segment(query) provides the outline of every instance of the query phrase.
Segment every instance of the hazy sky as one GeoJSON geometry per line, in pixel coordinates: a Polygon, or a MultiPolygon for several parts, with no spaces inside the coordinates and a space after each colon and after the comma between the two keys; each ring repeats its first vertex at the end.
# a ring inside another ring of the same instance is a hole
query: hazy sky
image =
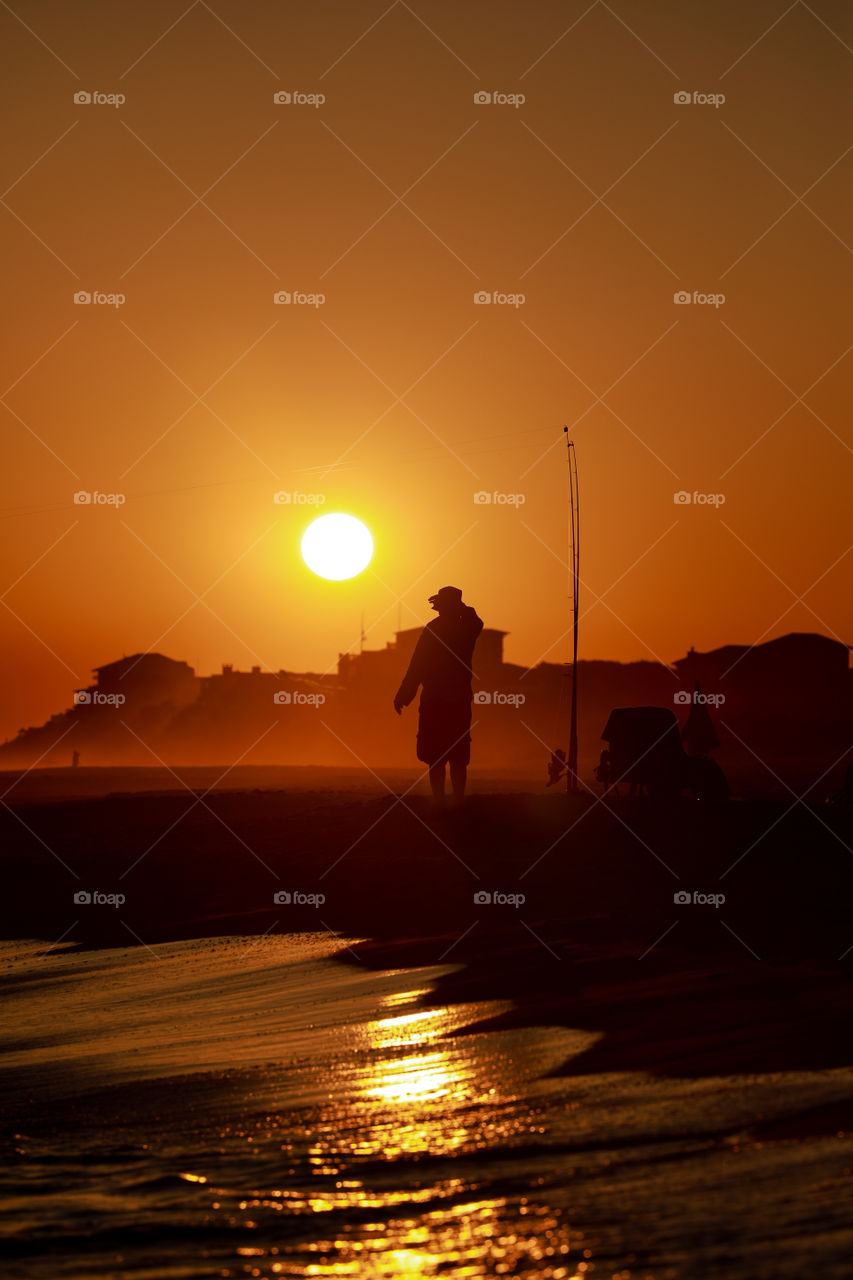
{"type": "Polygon", "coordinates": [[[672,660],[686,651],[810,630],[852,641],[850,372],[853,367],[853,7],[841,0],[534,2],[296,3],[148,0],[145,4],[18,0],[0,8],[6,143],[2,174],[5,299],[2,350],[4,683],[1,734],[67,706],[93,666],[147,648],[188,660],[206,674],[221,664],[324,670],[357,641],[362,613],[371,648],[429,617],[426,597],[446,582],[461,586],[487,624],[509,630],[507,657],[524,663],[568,658],[564,423],[576,442],[582,492],[581,657],[672,660]],[[301,564],[298,539],[315,511],[350,511],[369,524],[377,546],[371,570],[347,584],[324,583],[301,564]],[[79,492],[121,496],[123,502],[74,503],[79,492]],[[79,292],[113,300],[74,302],[79,292]]]}

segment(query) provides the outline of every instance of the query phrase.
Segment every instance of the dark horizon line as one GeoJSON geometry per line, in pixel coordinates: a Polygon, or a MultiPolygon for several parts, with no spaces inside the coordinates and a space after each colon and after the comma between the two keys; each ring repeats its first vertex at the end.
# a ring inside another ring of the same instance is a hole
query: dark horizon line
{"type": "MultiPolygon", "coordinates": [[[[729,642],[704,651],[691,645],[684,655],[667,663],[655,658],[637,658],[626,660],[595,657],[578,657],[578,665],[595,662],[621,666],[630,666],[645,663],[671,670],[690,657],[708,657],[730,651],[746,651],[762,649],[785,641],[817,639],[843,648],[850,652],[853,646],[823,632],[792,631],[767,639],[749,643],[729,642]]],[[[298,672],[290,668],[264,669],[257,663],[247,669],[235,668],[232,662],[223,662],[219,670],[204,676],[185,659],[174,658],[157,650],[147,650],[124,655],[120,658],[89,668],[95,674],[123,662],[151,657],[161,657],[170,662],[185,663],[197,678],[204,679],[222,675],[226,669],[234,674],[250,675],[255,674],[331,677],[332,672],[303,671],[298,672]]],[[[384,648],[359,650],[351,649],[339,653],[338,660],[348,657],[355,658],[368,654],[372,656],[394,652],[395,646],[390,640],[384,648]]],[[[551,662],[541,659],[531,667],[519,662],[503,660],[502,665],[517,667],[527,672],[545,666],[572,666],[569,660],[551,662]]],[[[485,627],[483,634],[496,633],[506,636],[511,632],[485,627]]],[[[394,632],[395,637],[411,632],[422,631],[422,626],[394,632]]]]}

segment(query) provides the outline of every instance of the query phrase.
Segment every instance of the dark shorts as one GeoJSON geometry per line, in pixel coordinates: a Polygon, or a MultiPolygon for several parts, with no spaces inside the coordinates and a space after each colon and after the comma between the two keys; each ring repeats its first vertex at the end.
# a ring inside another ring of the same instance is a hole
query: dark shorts
{"type": "Polygon", "coordinates": [[[453,765],[468,765],[470,758],[470,743],[471,703],[467,695],[463,698],[442,700],[432,699],[426,701],[422,697],[419,709],[419,721],[417,739],[417,758],[430,766],[445,763],[453,765]]]}

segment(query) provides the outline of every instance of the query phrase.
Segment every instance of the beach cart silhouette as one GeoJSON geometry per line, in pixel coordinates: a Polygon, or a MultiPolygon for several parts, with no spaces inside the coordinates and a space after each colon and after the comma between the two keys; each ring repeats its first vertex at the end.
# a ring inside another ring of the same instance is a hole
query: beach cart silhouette
{"type": "Polygon", "coordinates": [[[628,784],[632,796],[645,790],[651,798],[675,798],[688,782],[688,758],[682,747],[679,726],[674,712],[660,706],[614,708],[600,737],[608,744],[609,757],[608,764],[609,785],[628,784]]]}

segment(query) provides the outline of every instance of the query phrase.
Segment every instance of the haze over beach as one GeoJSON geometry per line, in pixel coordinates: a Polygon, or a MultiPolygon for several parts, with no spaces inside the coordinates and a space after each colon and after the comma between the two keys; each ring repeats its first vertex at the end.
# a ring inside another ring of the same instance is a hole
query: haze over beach
{"type": "Polygon", "coordinates": [[[611,0],[344,2],[17,0],[0,6],[6,136],[0,216],[4,263],[0,781],[2,1054],[3,1274],[31,1280],[519,1275],[557,1280],[778,1280],[848,1275],[850,1251],[853,773],[850,372],[853,359],[853,13],[842,0],[611,0]]]}
{"type": "Polygon", "coordinates": [[[565,660],[565,484],[560,427],[568,422],[584,456],[584,655],[626,662],[814,629],[849,642],[849,298],[852,290],[847,6],[752,4],[644,4],[630,12],[569,4],[380,6],[184,7],[164,0],[134,11],[101,4],[31,4],[24,24],[4,13],[8,139],[6,427],[13,454],[3,480],[12,530],[3,639],[19,677],[4,696],[4,732],[45,719],[97,663],[151,646],[186,658],[197,668],[333,669],[339,650],[357,647],[362,613],[371,647],[424,620],[425,576],[475,583],[482,616],[510,629],[509,658],[565,660]],[[374,571],[331,592],[293,554],[314,499],[365,518],[375,537],[374,571]],[[724,506],[675,505],[674,492],[724,494],[724,506]],[[73,506],[76,491],[124,495],[123,505],[73,506]],[[322,106],[275,103],[276,92],[324,94],[322,106]],[[477,493],[523,494],[524,506],[473,503],[477,493]],[[79,92],[124,94],[122,105],[74,103],[79,92]],[[122,305],[73,303],[79,291],[125,296],[122,305]],[[323,305],[273,303],[278,292],[324,295],[323,305]],[[479,292],[524,295],[524,305],[474,303],[479,292]],[[475,103],[480,92],[525,95],[523,105],[475,103]],[[679,292],[725,296],[725,304],[674,304],[679,292]],[[673,102],[679,92],[726,96],[722,105],[673,102]]]}

